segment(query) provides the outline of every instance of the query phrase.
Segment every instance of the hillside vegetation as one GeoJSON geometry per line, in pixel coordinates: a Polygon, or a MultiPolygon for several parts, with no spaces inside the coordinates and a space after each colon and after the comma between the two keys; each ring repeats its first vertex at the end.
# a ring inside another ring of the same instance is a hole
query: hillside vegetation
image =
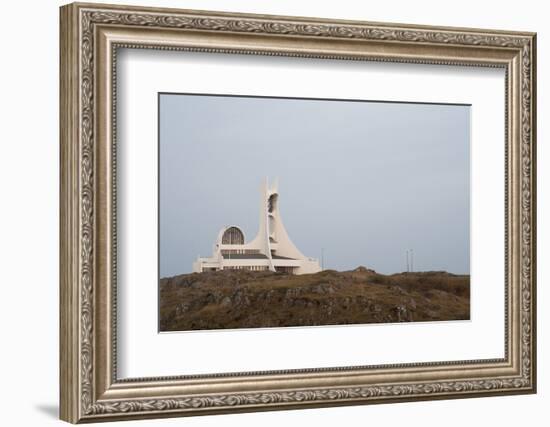
{"type": "Polygon", "coordinates": [[[468,320],[470,313],[470,277],[466,275],[455,275],[444,272],[420,272],[383,275],[360,266],[356,270],[341,272],[326,270],[315,274],[295,275],[265,271],[228,270],[180,275],[160,280],[160,331],[168,331],[326,325],[455,320],[468,320]]]}

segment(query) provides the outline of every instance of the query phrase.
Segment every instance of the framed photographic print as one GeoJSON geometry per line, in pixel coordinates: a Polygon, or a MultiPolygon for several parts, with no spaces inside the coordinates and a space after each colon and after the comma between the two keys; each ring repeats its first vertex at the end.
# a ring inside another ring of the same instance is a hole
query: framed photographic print
{"type": "Polygon", "coordinates": [[[61,419],[71,422],[99,421],[525,393],[536,392],[536,313],[535,34],[528,33],[105,5],[73,4],[61,7],[61,408],[61,419]]]}

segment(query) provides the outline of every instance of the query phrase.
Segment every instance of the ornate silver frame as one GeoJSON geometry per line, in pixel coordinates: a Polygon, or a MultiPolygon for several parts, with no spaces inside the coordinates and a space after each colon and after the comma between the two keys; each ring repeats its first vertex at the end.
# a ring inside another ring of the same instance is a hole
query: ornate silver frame
{"type": "Polygon", "coordinates": [[[60,136],[61,140],[60,349],[61,419],[74,423],[82,422],[296,408],[482,396],[500,394],[534,393],[536,389],[535,290],[536,267],[535,104],[535,33],[433,27],[302,18],[88,4],[73,4],[61,7],[60,136]],[[116,273],[115,144],[116,47],[144,48],[341,59],[501,67],[506,70],[506,204],[506,337],[504,359],[284,371],[167,378],[149,378],[121,381],[116,377],[116,273]]]}

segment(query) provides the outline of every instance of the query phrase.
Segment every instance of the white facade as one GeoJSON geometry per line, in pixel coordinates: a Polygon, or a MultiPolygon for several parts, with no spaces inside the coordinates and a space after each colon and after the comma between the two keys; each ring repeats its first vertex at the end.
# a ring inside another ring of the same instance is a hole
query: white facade
{"type": "Polygon", "coordinates": [[[267,179],[261,186],[259,229],[255,238],[251,241],[246,243],[244,234],[240,228],[234,225],[223,228],[220,232],[213,248],[213,255],[208,258],[199,257],[193,264],[193,272],[216,271],[226,269],[264,270],[281,271],[293,274],[307,274],[321,271],[318,260],[304,256],[291,241],[282,222],[278,206],[279,196],[277,183],[268,188],[267,179]]]}

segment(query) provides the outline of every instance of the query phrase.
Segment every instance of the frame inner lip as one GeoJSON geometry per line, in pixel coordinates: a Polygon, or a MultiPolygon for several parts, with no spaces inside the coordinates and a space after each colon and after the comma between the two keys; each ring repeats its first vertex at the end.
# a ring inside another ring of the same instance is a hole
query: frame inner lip
{"type": "MultiPolygon", "coordinates": [[[[432,369],[438,372],[440,367],[461,367],[465,369],[473,368],[477,365],[505,365],[509,363],[508,344],[509,339],[508,328],[508,316],[505,316],[505,324],[504,357],[467,360],[437,361],[388,364],[340,366],[317,368],[305,368],[259,371],[225,372],[208,374],[178,375],[147,377],[117,378],[117,308],[114,304],[112,314],[113,320],[112,337],[112,363],[114,367],[111,380],[113,384],[148,383],[155,381],[177,381],[184,382],[199,380],[252,377],[263,377],[276,375],[293,376],[306,374],[338,374],[342,375],[355,371],[372,371],[378,369],[397,369],[420,368],[432,369]]],[[[457,61],[451,64],[446,62],[442,63],[436,60],[408,58],[404,60],[398,60],[362,57],[356,58],[343,58],[337,55],[323,55],[322,59],[353,60],[372,62],[391,62],[424,65],[452,65],[456,66],[502,68],[506,70],[505,80],[508,81],[509,67],[501,63],[488,62],[464,63],[457,61]]],[[[113,82],[117,81],[116,66],[118,48],[158,50],[164,50],[164,45],[129,43],[111,40],[112,53],[111,77],[113,82]]],[[[385,101],[353,99],[277,96],[233,95],[206,93],[188,93],[192,95],[200,95],[236,97],[290,99],[324,100],[335,101],[380,102],[403,103],[400,101],[385,101]]],[[[196,48],[185,45],[177,47],[170,44],[170,50],[178,51],[237,54],[242,54],[241,50],[212,48],[196,48]]],[[[281,56],[305,58],[318,58],[305,52],[298,54],[281,52],[281,56]]],[[[113,201],[113,241],[116,241],[116,196],[113,201]]],[[[116,113],[112,122],[113,151],[116,152],[116,113]]],[[[246,50],[246,54],[271,56],[267,50],[246,50]]],[[[116,83],[112,87],[112,111],[116,112],[116,83]]],[[[433,103],[411,102],[417,104],[458,105],[471,106],[471,104],[433,103]]],[[[507,274],[505,274],[505,307],[508,303],[508,288],[507,274]]],[[[113,300],[116,301],[116,272],[113,272],[113,300]]],[[[116,174],[113,180],[112,194],[116,194],[116,174]]],[[[162,91],[158,94],[179,94],[179,92],[162,91]]],[[[113,156],[112,168],[116,171],[116,156],[113,156]]],[[[506,179],[505,184],[505,192],[508,196],[508,183],[506,179]]],[[[116,266],[116,251],[111,262],[116,266]]],[[[508,253],[508,242],[506,238],[505,243],[505,252],[508,253]]],[[[508,94],[507,84],[505,88],[506,98],[508,94]]],[[[506,272],[508,260],[506,256],[505,267],[506,272]]],[[[508,116],[504,125],[508,127],[508,116]]],[[[508,202],[506,197],[506,212],[508,202]]],[[[505,144],[508,145],[508,137],[505,144]]]]}

